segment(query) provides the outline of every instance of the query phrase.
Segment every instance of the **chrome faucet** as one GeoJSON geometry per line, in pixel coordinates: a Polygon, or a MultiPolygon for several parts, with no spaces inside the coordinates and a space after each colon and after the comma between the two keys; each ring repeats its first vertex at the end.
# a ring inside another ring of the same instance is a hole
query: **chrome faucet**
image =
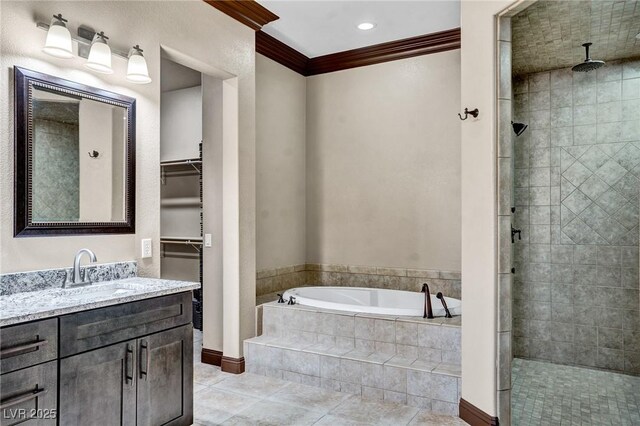
{"type": "Polygon", "coordinates": [[[64,288],[66,288],[68,284],[78,285],[82,285],[91,284],[87,277],[87,273],[86,268],[83,275],[81,278],[80,264],[83,254],[87,254],[90,258],[90,262],[94,263],[97,262],[97,258],[94,252],[87,248],[83,248],[78,251],[74,259],[73,269],[72,276],[70,281],[65,282],[64,288]]]}

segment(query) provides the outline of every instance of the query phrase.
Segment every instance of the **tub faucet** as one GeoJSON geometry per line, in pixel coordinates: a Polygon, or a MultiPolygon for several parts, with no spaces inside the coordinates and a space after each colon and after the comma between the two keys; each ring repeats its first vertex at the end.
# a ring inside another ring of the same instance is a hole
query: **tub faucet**
{"type": "Polygon", "coordinates": [[[423,318],[427,318],[431,319],[434,318],[432,308],[429,288],[427,283],[424,283],[422,287],[422,292],[425,293],[424,312],[423,318]]]}
{"type": "Polygon", "coordinates": [[[65,289],[69,284],[80,285],[92,284],[88,279],[86,268],[83,275],[81,278],[80,263],[83,254],[87,254],[89,257],[91,262],[93,263],[97,262],[97,258],[94,252],[89,249],[83,248],[78,251],[74,259],[73,269],[72,273],[71,282],[67,281],[63,286],[65,289]]]}
{"type": "Polygon", "coordinates": [[[448,318],[452,318],[452,316],[448,308],[447,304],[443,295],[442,292],[438,292],[436,295],[436,297],[440,300],[442,304],[446,314],[445,317],[448,318]]]}

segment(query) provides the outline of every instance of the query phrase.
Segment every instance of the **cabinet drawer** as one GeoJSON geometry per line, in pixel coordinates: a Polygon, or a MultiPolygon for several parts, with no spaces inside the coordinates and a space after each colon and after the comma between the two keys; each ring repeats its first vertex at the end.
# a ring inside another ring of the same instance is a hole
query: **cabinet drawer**
{"type": "Polygon", "coordinates": [[[2,375],[2,389],[0,395],[0,402],[1,412],[0,425],[5,426],[18,424],[33,425],[56,425],[57,419],[57,361],[51,361],[46,363],[2,375]]]}
{"type": "Polygon", "coordinates": [[[44,320],[7,327],[0,329],[0,372],[2,374],[55,359],[57,355],[58,329],[57,327],[58,323],[56,318],[44,320]]]}
{"type": "Polygon", "coordinates": [[[190,323],[192,319],[192,292],[181,293],[117,305],[81,312],[60,317],[60,357],[64,357],[89,350],[128,340],[170,328],[190,323]]]}

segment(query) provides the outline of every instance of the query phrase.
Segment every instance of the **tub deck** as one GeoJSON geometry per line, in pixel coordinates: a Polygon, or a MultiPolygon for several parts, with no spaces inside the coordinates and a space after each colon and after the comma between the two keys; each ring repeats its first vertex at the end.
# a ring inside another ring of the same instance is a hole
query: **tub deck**
{"type": "Polygon", "coordinates": [[[460,347],[460,329],[461,317],[426,319],[419,317],[395,317],[329,310],[298,305],[292,306],[271,302],[258,307],[258,337],[246,340],[244,351],[247,371],[255,373],[358,395],[366,399],[390,401],[428,409],[437,413],[457,415],[461,388],[460,347]]]}

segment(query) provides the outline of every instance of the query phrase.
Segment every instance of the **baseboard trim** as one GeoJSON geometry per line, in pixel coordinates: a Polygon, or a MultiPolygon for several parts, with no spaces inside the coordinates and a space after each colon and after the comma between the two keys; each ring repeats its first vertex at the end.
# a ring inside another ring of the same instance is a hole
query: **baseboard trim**
{"type": "Polygon", "coordinates": [[[222,351],[212,350],[213,349],[202,348],[201,353],[201,362],[207,364],[217,366],[221,366],[223,355],[222,351]]]}
{"type": "Polygon", "coordinates": [[[221,371],[236,374],[241,374],[245,372],[245,361],[244,357],[239,358],[235,358],[224,356],[222,356],[221,363],[221,371]]]}
{"type": "Polygon", "coordinates": [[[472,426],[499,426],[499,421],[497,417],[491,416],[473,405],[464,399],[460,399],[459,408],[459,417],[463,420],[468,423],[472,426]]]}

